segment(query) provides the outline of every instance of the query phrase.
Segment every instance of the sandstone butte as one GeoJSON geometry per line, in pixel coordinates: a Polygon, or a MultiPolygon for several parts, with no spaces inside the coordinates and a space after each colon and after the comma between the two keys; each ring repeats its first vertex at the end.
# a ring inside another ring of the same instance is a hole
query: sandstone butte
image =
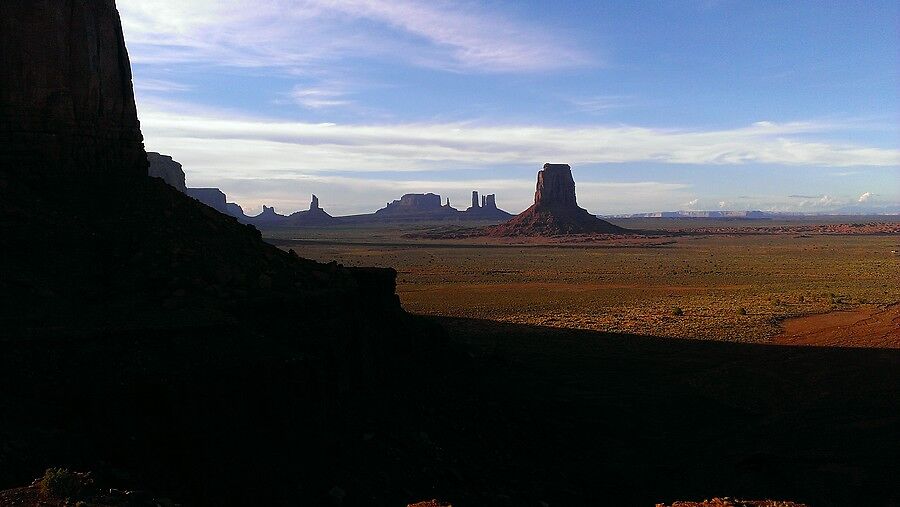
{"type": "Polygon", "coordinates": [[[486,235],[494,237],[529,236],[553,236],[583,234],[624,234],[628,231],[596,217],[577,205],[574,179],[569,164],[547,164],[538,172],[534,203],[531,207],[505,223],[485,229],[486,235]]]}

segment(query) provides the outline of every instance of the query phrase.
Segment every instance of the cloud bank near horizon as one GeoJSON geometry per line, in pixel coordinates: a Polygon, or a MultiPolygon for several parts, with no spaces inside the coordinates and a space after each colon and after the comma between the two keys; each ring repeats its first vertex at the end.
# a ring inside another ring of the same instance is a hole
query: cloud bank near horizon
{"type": "MultiPolygon", "coordinates": [[[[437,192],[463,204],[470,190],[501,193],[498,197],[511,212],[529,205],[535,169],[548,160],[574,165],[581,203],[590,210],[603,213],[650,211],[685,207],[826,210],[859,205],[873,210],[900,204],[900,159],[891,112],[896,110],[891,74],[882,55],[897,44],[870,30],[864,39],[843,30],[850,22],[877,27],[885,20],[877,8],[826,11],[799,5],[786,28],[773,25],[769,39],[760,42],[744,18],[737,22],[727,7],[675,9],[651,1],[638,8],[576,0],[555,4],[416,0],[119,0],[148,149],[170,154],[184,164],[191,185],[219,186],[248,210],[275,203],[285,211],[306,208],[309,193],[316,191],[336,214],[371,211],[405,192],[437,192]],[[833,46],[847,52],[844,59],[832,58],[833,46]]],[[[749,20],[786,13],[756,3],[745,10],[749,20]]]]}
{"type": "MultiPolygon", "coordinates": [[[[704,165],[720,167],[763,163],[788,166],[897,168],[900,164],[900,151],[810,140],[811,135],[825,136],[838,126],[813,122],[776,123],[761,122],[735,129],[704,131],[597,125],[592,127],[491,126],[471,123],[351,125],[292,122],[181,108],[181,114],[150,104],[141,106],[141,119],[148,149],[172,154],[187,167],[190,182],[222,186],[231,195],[250,208],[275,203],[289,211],[306,207],[306,195],[297,186],[328,188],[334,193],[332,209],[345,213],[370,211],[405,192],[439,192],[460,203],[469,190],[487,187],[484,191],[512,190],[519,197],[505,196],[512,210],[527,207],[532,180],[498,180],[490,176],[496,166],[515,165],[536,169],[544,161],[563,161],[574,166],[644,162],[680,165],[704,165]],[[445,181],[447,175],[462,168],[477,175],[465,181],[445,181]],[[434,179],[406,178],[402,173],[434,173],[434,179]],[[392,173],[392,177],[380,180],[365,173],[392,173]],[[334,176],[339,173],[355,173],[356,177],[334,176]]],[[[582,181],[580,196],[586,206],[606,212],[641,211],[634,206],[675,206],[688,200],[682,192],[691,185],[656,181],[628,183],[582,181]]]]}

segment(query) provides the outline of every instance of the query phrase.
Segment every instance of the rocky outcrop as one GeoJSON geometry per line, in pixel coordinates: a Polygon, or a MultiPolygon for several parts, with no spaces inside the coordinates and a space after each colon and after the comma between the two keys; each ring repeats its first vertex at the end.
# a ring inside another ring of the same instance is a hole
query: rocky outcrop
{"type": "Polygon", "coordinates": [[[472,191],[472,206],[466,209],[464,214],[466,219],[483,220],[497,220],[497,221],[509,219],[513,215],[497,207],[495,194],[482,195],[479,203],[479,193],[476,191],[472,191]]]}
{"type": "Polygon", "coordinates": [[[423,194],[405,194],[398,200],[386,204],[386,207],[376,211],[376,214],[414,214],[438,211],[442,208],[440,196],[432,193],[427,193],[423,194]]]}
{"type": "MultiPolygon", "coordinates": [[[[232,489],[212,486],[237,483],[253,461],[253,473],[283,484],[276,476],[287,467],[271,467],[251,456],[285,453],[300,457],[292,460],[290,476],[308,476],[334,455],[334,429],[357,416],[342,407],[351,394],[380,389],[391,379],[420,377],[407,369],[441,356],[441,331],[404,313],[396,296],[394,269],[354,269],[311,261],[263,242],[259,231],[202,204],[148,174],[148,159],[141,142],[121,27],[113,0],[3,0],[0,5],[0,239],[3,253],[0,276],[0,407],[16,407],[16,417],[0,417],[0,485],[7,486],[38,469],[60,463],[77,463],[145,479],[165,490],[195,485],[185,496],[191,504],[284,505],[283,498],[242,498],[232,489]]],[[[216,208],[227,206],[223,192],[213,191],[216,208]]]]}
{"type": "Polygon", "coordinates": [[[534,204],[536,208],[577,208],[575,189],[575,185],[570,166],[566,164],[552,164],[546,163],[538,173],[534,204]]]}
{"type": "Polygon", "coordinates": [[[285,225],[288,218],[286,215],[282,215],[276,212],[274,207],[271,207],[263,205],[263,211],[258,215],[247,218],[247,222],[259,226],[278,226],[285,225]]]}
{"type": "Polygon", "coordinates": [[[211,187],[205,188],[186,188],[186,194],[196,200],[226,215],[228,211],[227,202],[227,196],[218,188],[211,187]]]}
{"type": "Polygon", "coordinates": [[[534,204],[525,211],[507,222],[487,229],[487,235],[497,237],[522,236],[554,236],[574,234],[621,234],[628,231],[598,218],[577,205],[574,181],[569,164],[547,164],[538,173],[534,204]]]}
{"type": "Polygon", "coordinates": [[[118,14],[113,1],[55,0],[3,0],[0,4],[0,68],[4,76],[0,80],[0,178],[32,179],[43,180],[51,174],[59,184],[64,180],[92,178],[101,179],[146,177],[148,164],[136,112],[130,67],[118,14]]]}
{"type": "Polygon", "coordinates": [[[313,193],[310,205],[308,210],[296,212],[287,217],[286,224],[293,226],[324,226],[334,223],[336,220],[319,206],[319,198],[313,193]]]}
{"type": "Polygon", "coordinates": [[[246,219],[246,216],[241,206],[236,203],[228,202],[226,205],[226,214],[227,214],[240,220],[246,219]]]}
{"type": "Polygon", "coordinates": [[[342,218],[342,222],[349,223],[380,221],[406,221],[441,220],[459,218],[459,211],[449,206],[442,205],[441,196],[433,193],[425,193],[423,194],[405,194],[399,200],[395,200],[389,203],[383,208],[378,210],[372,215],[361,215],[342,218]]]}
{"type": "Polygon", "coordinates": [[[149,172],[149,176],[163,179],[168,184],[181,192],[186,193],[185,174],[181,164],[173,160],[171,156],[161,154],[154,152],[148,152],[149,172]]]}

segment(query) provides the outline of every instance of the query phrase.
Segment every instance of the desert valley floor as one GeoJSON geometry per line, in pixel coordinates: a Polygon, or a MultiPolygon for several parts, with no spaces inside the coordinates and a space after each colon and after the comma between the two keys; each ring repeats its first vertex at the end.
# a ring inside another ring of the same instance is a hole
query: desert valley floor
{"type": "MultiPolygon", "coordinates": [[[[398,293],[406,310],[427,315],[484,319],[502,322],[654,336],[760,343],[799,343],[844,346],[900,347],[900,283],[900,238],[895,234],[809,234],[809,221],[783,222],[771,225],[772,234],[757,222],[641,219],[617,221],[617,225],[655,231],[648,240],[634,241],[619,239],[558,243],[476,239],[426,239],[409,237],[408,230],[393,226],[338,229],[280,229],[264,233],[274,244],[322,262],[335,261],[351,266],[390,266],[399,270],[398,293]],[[727,226],[729,233],[706,233],[727,226]]],[[[426,224],[415,227],[424,231],[442,226],[426,224]]]]}

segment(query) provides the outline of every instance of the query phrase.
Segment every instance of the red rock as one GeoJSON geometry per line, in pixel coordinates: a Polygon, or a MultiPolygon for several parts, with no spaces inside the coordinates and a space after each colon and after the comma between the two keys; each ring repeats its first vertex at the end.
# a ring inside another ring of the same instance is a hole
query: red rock
{"type": "Polygon", "coordinates": [[[566,164],[545,164],[542,170],[538,172],[534,204],[522,213],[503,224],[487,228],[486,235],[496,237],[523,236],[554,236],[576,234],[621,234],[629,231],[613,225],[596,217],[576,204],[575,185],[570,166],[566,164]]]}

